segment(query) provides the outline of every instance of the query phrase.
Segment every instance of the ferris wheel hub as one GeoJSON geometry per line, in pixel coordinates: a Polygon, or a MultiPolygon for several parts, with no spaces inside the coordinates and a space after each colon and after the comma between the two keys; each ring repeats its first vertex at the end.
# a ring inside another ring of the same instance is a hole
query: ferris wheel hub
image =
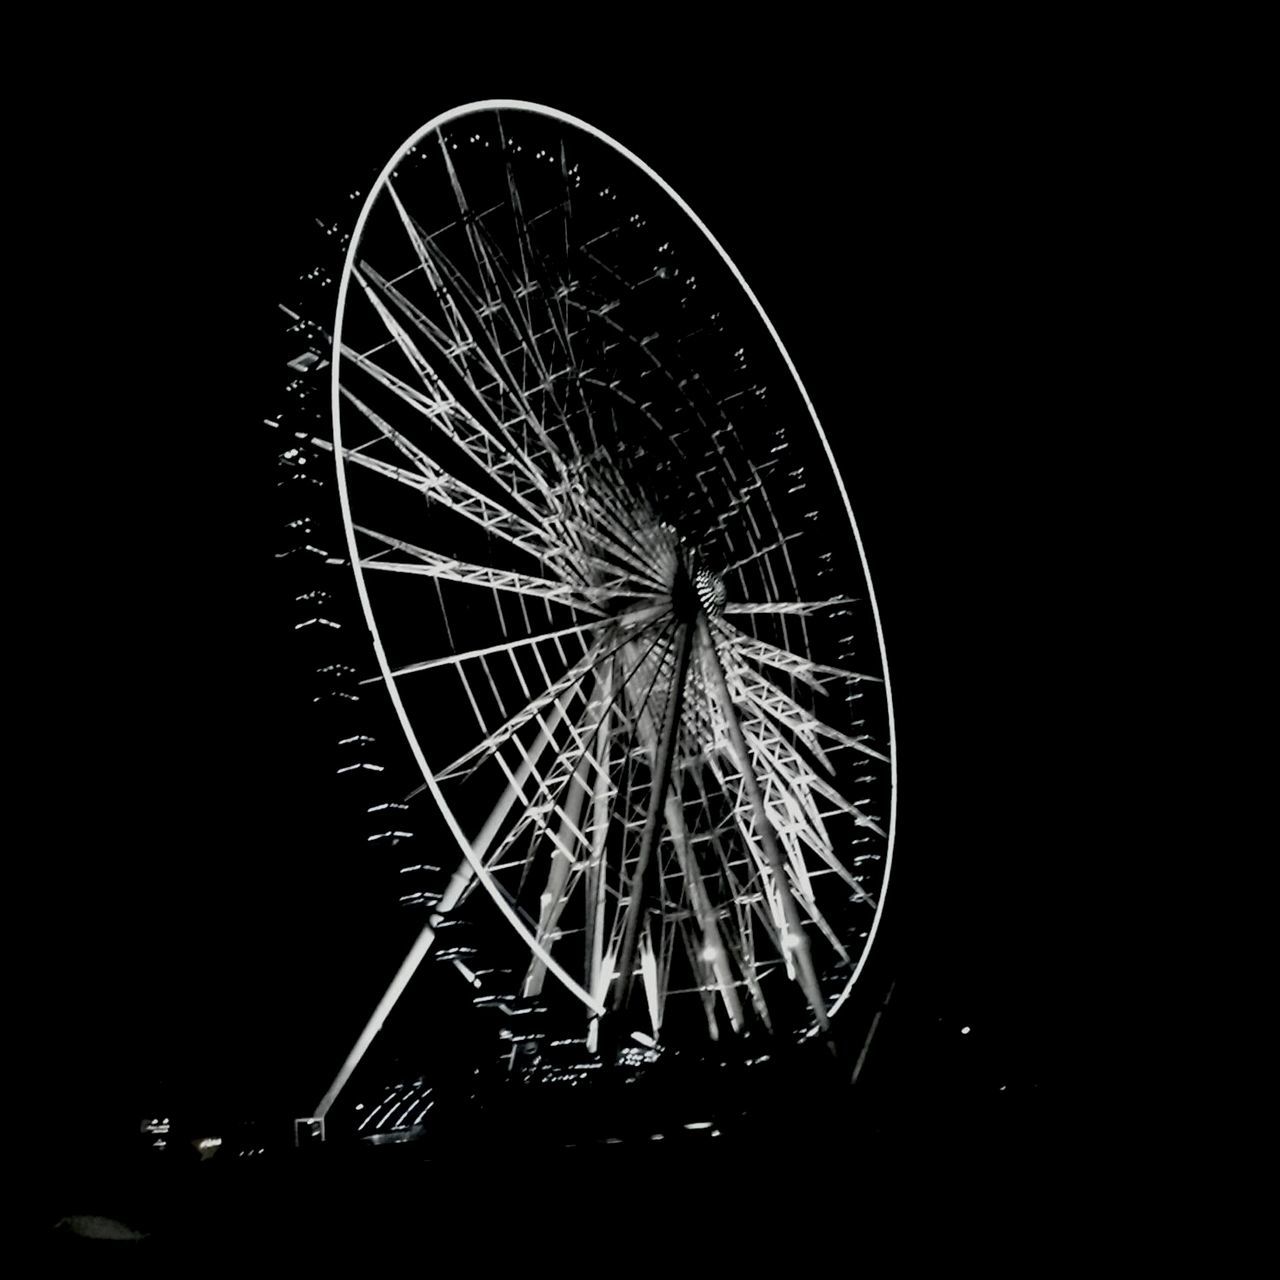
{"type": "Polygon", "coordinates": [[[724,581],[719,575],[704,567],[698,567],[694,575],[694,587],[703,610],[711,617],[719,616],[723,611],[727,598],[727,591],[724,581]]]}

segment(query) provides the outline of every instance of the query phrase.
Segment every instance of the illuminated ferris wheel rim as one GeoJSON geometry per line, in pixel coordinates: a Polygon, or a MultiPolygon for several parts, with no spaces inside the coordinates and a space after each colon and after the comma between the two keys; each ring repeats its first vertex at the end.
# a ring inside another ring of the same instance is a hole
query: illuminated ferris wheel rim
{"type": "Polygon", "coordinates": [[[879,613],[862,543],[842,475],[812,403],[784,344],[746,280],[716,238],[678,193],[641,159],[597,127],[559,110],[520,100],[490,99],[461,105],[434,117],[410,136],[387,162],[362,205],[345,256],[339,287],[331,357],[330,393],[338,490],[346,538],[362,607],[382,676],[425,784],[470,869],[534,957],[594,1014],[603,1014],[605,1005],[560,964],[548,946],[543,946],[522,921],[465,834],[428,761],[403,702],[370,597],[361,556],[356,541],[357,526],[352,513],[342,438],[341,373],[344,361],[343,330],[349,289],[368,218],[399,165],[423,140],[465,117],[500,111],[528,113],[569,126],[597,140],[637,168],[676,205],[712,248],[750,303],[784,363],[814,427],[841,500],[857,550],[877,639],[887,716],[889,771],[889,817],[881,886],[866,941],[850,976],[826,1012],[832,1017],[849,996],[866,963],[882,918],[895,841],[897,786],[896,744],[891,689],[879,613]]]}

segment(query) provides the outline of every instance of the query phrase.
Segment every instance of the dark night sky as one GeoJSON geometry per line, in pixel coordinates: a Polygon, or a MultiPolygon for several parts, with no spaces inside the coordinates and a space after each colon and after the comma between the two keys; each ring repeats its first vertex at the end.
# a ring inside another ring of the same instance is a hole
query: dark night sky
{"type": "Polygon", "coordinates": [[[1096,901],[1129,836],[1112,828],[1107,780],[1095,771],[1109,715],[1098,679],[1109,626],[1097,532],[1114,500],[1097,459],[1124,447],[1124,407],[1108,397],[1127,288],[1110,269],[1125,223],[1127,171],[1101,134],[1088,94],[1032,92],[1033,75],[980,80],[920,72],[839,78],[723,70],[711,84],[663,66],[619,78],[486,71],[372,90],[371,75],[338,78],[301,62],[295,69],[85,81],[75,90],[104,112],[53,166],[50,189],[78,196],[48,202],[39,216],[64,249],[49,265],[62,291],[44,319],[76,411],[51,429],[75,461],[58,488],[62,515],[41,546],[73,567],[35,585],[37,664],[45,676],[34,753],[44,926],[36,1016],[54,1084],[88,1090],[106,1112],[131,1110],[159,1077],[247,1105],[304,1105],[328,1077],[316,1056],[350,1040],[354,1027],[326,1025],[326,1012],[375,999],[388,961],[361,923],[362,891],[320,855],[333,801],[308,752],[310,730],[272,564],[271,452],[259,426],[284,378],[274,359],[275,303],[297,229],[335,183],[365,188],[403,136],[455,102],[496,95],[538,99],[595,122],[656,167],[723,241],[784,338],[842,462],[879,598],[895,698],[899,747],[899,836],[886,921],[917,1010],[990,1032],[999,1066],[1063,1087],[1084,1001],[1078,960],[1101,927],[1096,901]]]}

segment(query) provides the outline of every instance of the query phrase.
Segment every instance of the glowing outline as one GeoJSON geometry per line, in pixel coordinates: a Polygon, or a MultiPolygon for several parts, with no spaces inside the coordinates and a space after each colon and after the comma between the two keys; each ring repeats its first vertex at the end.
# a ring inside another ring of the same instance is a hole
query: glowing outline
{"type": "MultiPolygon", "coordinates": [[[[366,198],[351,235],[339,287],[331,357],[331,407],[339,497],[352,566],[375,653],[400,723],[428,788],[462,852],[491,897],[533,953],[555,976],[593,1012],[603,1015],[604,1005],[589,994],[536,940],[495,885],[460,828],[429,767],[401,701],[374,618],[356,545],[342,454],[339,370],[346,299],[356,254],[368,217],[391,175],[407,153],[430,134],[468,115],[501,111],[520,111],[539,115],[583,131],[608,146],[636,166],[662,190],[706,237],[752,304],[788,368],[818,434],[843,501],[862,565],[882,660],[890,745],[890,815],[884,873],[875,916],[860,958],[845,987],[827,1012],[831,1018],[848,998],[868,959],[882,918],[889,882],[896,835],[897,795],[897,752],[892,693],[881,621],[865,550],[839,466],[805,387],[784,344],[753,291],[723,247],[683,198],[643,160],[598,128],[560,110],[521,100],[486,99],[452,108],[429,120],[404,142],[385,165],[366,198]]],[[[816,1026],[805,1034],[814,1035],[816,1026]]]]}

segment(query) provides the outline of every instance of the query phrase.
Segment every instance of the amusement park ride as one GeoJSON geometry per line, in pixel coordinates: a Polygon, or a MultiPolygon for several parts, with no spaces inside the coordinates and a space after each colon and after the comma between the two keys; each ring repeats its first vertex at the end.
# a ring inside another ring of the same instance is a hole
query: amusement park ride
{"type": "MultiPolygon", "coordinates": [[[[415,131],[325,235],[329,260],[310,269],[288,306],[290,378],[286,408],[274,416],[294,558],[314,575],[298,596],[300,634],[328,682],[344,773],[366,784],[370,855],[398,859],[402,903],[419,917],[416,937],[327,1091],[298,1133],[323,1136],[326,1118],[425,959],[449,966],[495,1023],[495,1043],[509,1077],[565,1081],[707,1048],[753,1062],[775,1045],[826,1041],[858,986],[881,920],[894,846],[893,710],[875,597],[843,479],[794,364],[742,275],[692,209],[642,160],[586,122],[531,103],[489,101],[454,108],[415,131]],[[390,709],[414,773],[394,790],[357,718],[374,698],[390,709]],[[427,852],[406,853],[425,824],[438,833],[427,852]],[[327,518],[344,548],[316,532],[327,518]]],[[[408,1130],[430,1109],[430,1089],[404,1087],[387,1099],[382,1124],[408,1130]]]]}

